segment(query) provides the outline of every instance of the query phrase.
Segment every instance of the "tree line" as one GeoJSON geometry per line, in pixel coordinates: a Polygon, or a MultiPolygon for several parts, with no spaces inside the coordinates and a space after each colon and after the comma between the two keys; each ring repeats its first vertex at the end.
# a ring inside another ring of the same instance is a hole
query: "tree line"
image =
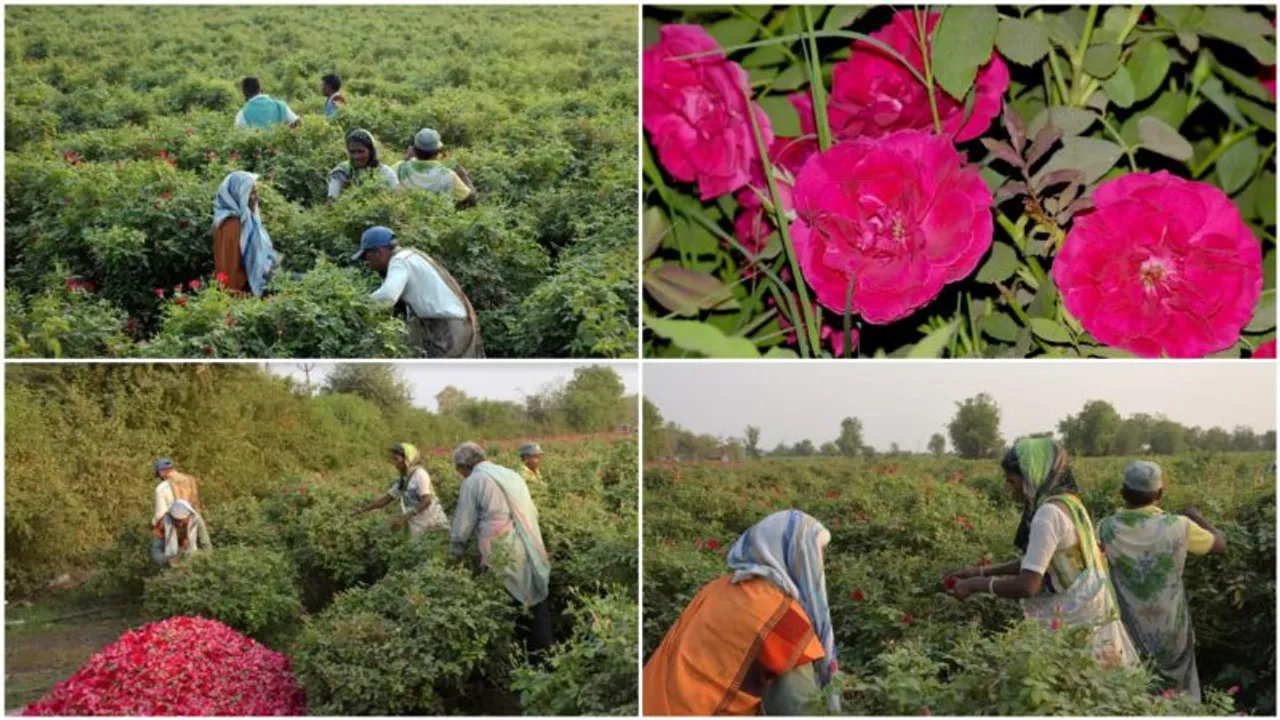
{"type": "MultiPolygon", "coordinates": [[[[1034,434],[1058,437],[1068,451],[1077,456],[1154,455],[1174,455],[1192,451],[1219,452],[1249,452],[1276,450],[1276,430],[1258,431],[1242,424],[1232,428],[1185,426],[1162,415],[1138,413],[1123,418],[1107,400],[1089,400],[1080,411],[1059,421],[1055,428],[1034,434]]],[[[760,447],[760,428],[747,425],[741,437],[724,437],[696,433],[664,420],[659,409],[646,398],[643,404],[644,426],[644,452],[646,460],[676,459],[737,461],[765,457],[866,457],[916,455],[894,443],[884,452],[865,443],[863,421],[855,416],[842,419],[836,437],[816,443],[808,438],[792,444],[780,443],[769,451],[760,447]]],[[[950,454],[972,459],[997,457],[1008,445],[1000,430],[1001,408],[989,394],[981,393],[956,404],[956,411],[946,427],[931,435],[926,453],[939,458],[950,454]]]]}

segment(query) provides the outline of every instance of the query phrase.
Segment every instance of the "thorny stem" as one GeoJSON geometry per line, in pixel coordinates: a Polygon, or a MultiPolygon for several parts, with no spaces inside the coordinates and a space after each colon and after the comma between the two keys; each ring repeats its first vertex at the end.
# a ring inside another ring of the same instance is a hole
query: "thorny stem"
{"type": "Polygon", "coordinates": [[[924,66],[925,83],[930,105],[931,114],[936,134],[942,134],[942,130],[933,79],[933,67],[930,49],[928,45],[927,28],[927,19],[917,6],[913,12],[916,20],[918,40],[924,66]]]}
{"type": "MultiPolygon", "coordinates": [[[[1085,75],[1083,65],[1084,59],[1089,47],[1097,17],[1098,6],[1095,2],[1089,7],[1083,33],[1075,53],[1071,55],[1072,77],[1071,85],[1073,92],[1079,89],[1085,75]]],[[[1083,103],[1083,98],[1078,101],[1083,103]]]]}

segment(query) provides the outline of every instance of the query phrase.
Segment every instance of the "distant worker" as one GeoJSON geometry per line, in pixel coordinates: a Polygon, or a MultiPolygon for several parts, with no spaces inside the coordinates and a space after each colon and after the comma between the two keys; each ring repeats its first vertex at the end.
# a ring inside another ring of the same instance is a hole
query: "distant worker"
{"type": "Polygon", "coordinates": [[[261,298],[273,273],[280,265],[280,257],[275,251],[269,234],[261,221],[257,188],[258,175],[243,171],[234,171],[223,180],[215,195],[213,219],[213,246],[215,271],[229,293],[236,294],[250,293],[261,298]]]}
{"type": "Polygon", "coordinates": [[[203,513],[204,507],[200,498],[197,479],[177,471],[174,461],[168,458],[160,458],[154,462],[154,476],[159,481],[154,490],[154,505],[153,522],[159,521],[168,511],[171,505],[178,500],[186,501],[197,511],[203,513]]]}
{"type": "Polygon", "coordinates": [[[338,75],[333,73],[323,76],[321,83],[321,94],[326,97],[325,114],[327,118],[333,118],[337,113],[340,105],[345,106],[346,100],[340,93],[342,82],[338,75]]]}
{"type": "Polygon", "coordinates": [[[408,523],[411,537],[419,537],[431,529],[448,527],[448,520],[442,505],[434,492],[429,475],[422,465],[420,452],[415,446],[407,443],[398,443],[390,449],[390,460],[401,474],[385,495],[352,512],[352,517],[386,506],[394,500],[400,500],[401,514],[391,521],[391,528],[398,528],[408,523]]]}
{"type": "Polygon", "coordinates": [[[289,107],[286,103],[263,93],[257,77],[247,77],[242,80],[241,87],[246,103],[236,115],[235,127],[245,129],[266,129],[279,124],[285,124],[291,127],[298,127],[302,121],[289,107]]]}
{"type": "Polygon", "coordinates": [[[1186,556],[1225,552],[1225,536],[1191,507],[1178,514],[1165,513],[1158,505],[1164,493],[1161,468],[1153,462],[1138,461],[1129,464],[1124,471],[1121,492],[1126,508],[1101,521],[1098,536],[1110,563],[1111,575],[1123,622],[1141,657],[1152,664],[1162,684],[1161,688],[1189,694],[1197,703],[1202,697],[1195,656],[1195,640],[1183,578],[1186,556]]]}
{"type": "Polygon", "coordinates": [[[410,344],[428,357],[439,358],[483,358],[483,344],[476,314],[464,292],[446,269],[423,252],[410,248],[400,248],[391,229],[376,225],[363,234],[360,247],[352,260],[364,260],[368,266],[384,278],[383,284],[371,296],[373,300],[396,306],[396,314],[404,318],[408,327],[410,344]]]}
{"type": "Polygon", "coordinates": [[[1019,600],[1025,616],[1049,625],[1060,621],[1070,627],[1089,628],[1095,656],[1106,666],[1128,666],[1140,662],[1132,642],[1118,615],[1105,556],[1099,547],[1091,519],[1079,496],[1067,453],[1061,444],[1046,436],[1018,439],[1000,462],[1010,494],[1023,506],[1022,516],[1013,544],[1024,556],[1000,565],[973,567],[944,573],[944,584],[954,596],[963,599],[978,593],[1019,600]],[[1061,612],[1068,599],[1073,611],[1061,612]]]}
{"type": "Polygon", "coordinates": [[[450,168],[439,161],[444,149],[439,133],[426,127],[417,132],[412,143],[406,150],[405,160],[397,164],[395,170],[401,186],[407,189],[450,195],[458,207],[474,205],[477,200],[477,193],[465,169],[460,164],[450,168]]]}
{"type": "Polygon", "coordinates": [[[544,481],[539,470],[543,452],[539,444],[535,442],[530,442],[522,445],[519,450],[522,463],[518,470],[526,482],[532,485],[543,485],[544,481]]]}
{"type": "Polygon", "coordinates": [[[341,163],[331,171],[329,177],[328,196],[329,200],[337,199],[349,186],[375,180],[393,189],[399,186],[395,171],[390,167],[380,162],[374,137],[368,130],[357,129],[350,132],[346,138],[348,160],[341,163]]]}
{"type": "Polygon", "coordinates": [[[771,514],[739,536],[726,558],[730,573],[702,586],[643,668],[643,715],[822,715],[824,698],[827,712],[839,712],[839,699],[831,682],[837,670],[836,646],[826,591],[824,553],[832,535],[817,519],[795,509],[771,514]]]}
{"type": "Polygon", "coordinates": [[[466,552],[472,536],[476,536],[481,568],[501,574],[507,591],[528,614],[521,617],[522,633],[532,655],[541,658],[554,641],[550,609],[548,603],[551,564],[541,536],[537,509],[523,480],[516,472],[486,460],[483,449],[475,443],[467,442],[454,449],[453,461],[458,474],[464,478],[460,488],[450,539],[452,556],[460,559],[466,552]],[[506,567],[493,567],[495,548],[506,567]]]}
{"type": "Polygon", "coordinates": [[[177,500],[169,508],[163,516],[153,524],[153,537],[150,552],[152,562],[158,566],[176,566],[182,561],[189,558],[198,552],[209,551],[212,547],[204,521],[201,515],[186,500],[177,500]]]}

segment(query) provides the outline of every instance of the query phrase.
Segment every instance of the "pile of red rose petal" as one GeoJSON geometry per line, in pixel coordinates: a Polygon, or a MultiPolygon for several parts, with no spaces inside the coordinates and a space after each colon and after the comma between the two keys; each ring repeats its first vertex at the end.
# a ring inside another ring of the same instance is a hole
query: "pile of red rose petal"
{"type": "Polygon", "coordinates": [[[95,655],[70,678],[58,684],[51,693],[24,709],[24,716],[70,715],[75,716],[250,716],[305,715],[305,696],[293,679],[288,658],[240,634],[220,622],[196,617],[175,617],[130,631],[95,655]]]}

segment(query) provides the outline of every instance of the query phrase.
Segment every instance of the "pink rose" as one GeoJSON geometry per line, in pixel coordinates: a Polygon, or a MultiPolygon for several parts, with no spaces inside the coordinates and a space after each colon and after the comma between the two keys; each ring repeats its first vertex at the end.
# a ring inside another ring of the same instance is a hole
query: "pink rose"
{"type": "Polygon", "coordinates": [[[1054,262],[1051,274],[1062,295],[1065,308],[1100,342],[1148,357],[1200,357],[1229,348],[1239,339],[1241,329],[1249,323],[1262,290],[1262,249],[1229,197],[1213,185],[1186,180],[1162,171],[1155,173],[1132,173],[1101,183],[1093,193],[1094,210],[1077,218],[1054,262]]]}
{"type": "MultiPolygon", "coordinates": [[[[752,258],[764,248],[775,228],[771,220],[771,214],[765,208],[760,197],[770,198],[768,183],[763,173],[763,164],[753,166],[750,184],[736,194],[740,208],[734,222],[736,238],[750,251],[752,258]]],[[[790,175],[793,182],[804,163],[819,149],[816,140],[796,138],[776,138],[770,147],[770,160],[775,167],[786,171],[783,175],[790,175]]],[[[778,189],[783,212],[793,211],[792,194],[792,184],[779,177],[775,174],[775,183],[778,189]]]]}
{"type": "MultiPolygon", "coordinates": [[[[900,61],[869,43],[854,42],[852,56],[834,66],[831,95],[828,100],[828,115],[833,136],[839,141],[860,137],[881,137],[903,129],[934,130],[927,88],[900,61]]],[[[951,97],[938,86],[934,91],[943,133],[962,143],[981,136],[1001,112],[1004,94],[1010,85],[1009,71],[1001,58],[993,52],[990,62],[979,69],[975,83],[975,104],[966,122],[964,102],[951,97]]],[[[889,24],[871,35],[897,51],[923,76],[923,57],[919,49],[917,16],[914,10],[899,10],[889,24]]],[[[806,133],[816,132],[810,96],[804,94],[791,99],[800,114],[802,127],[806,133]]],[[[926,15],[926,29],[930,39],[941,15],[936,12],[926,15]]]]}
{"type": "Polygon", "coordinates": [[[1274,339],[1263,343],[1254,350],[1251,357],[1255,359],[1276,359],[1276,342],[1274,339]]]}
{"type": "Polygon", "coordinates": [[[967,166],[948,138],[908,129],[878,139],[864,138],[839,144],[807,162],[798,177],[794,193],[797,218],[790,231],[805,279],[814,288],[818,302],[840,315],[845,311],[850,282],[854,283],[851,309],[873,324],[884,324],[904,318],[933,299],[947,283],[963,279],[973,272],[991,244],[993,231],[991,212],[992,195],[975,168],[967,166]]]}
{"type": "Polygon", "coordinates": [[[663,167],[679,182],[698,183],[701,199],[705,201],[736,190],[747,184],[753,167],[759,164],[759,153],[748,112],[754,111],[765,146],[772,142],[773,136],[768,117],[758,105],[748,102],[749,85],[747,72],[720,53],[679,60],[674,58],[720,49],[718,44],[701,26],[675,24],[662,27],[660,41],[643,52],[643,122],[663,167]]]}

